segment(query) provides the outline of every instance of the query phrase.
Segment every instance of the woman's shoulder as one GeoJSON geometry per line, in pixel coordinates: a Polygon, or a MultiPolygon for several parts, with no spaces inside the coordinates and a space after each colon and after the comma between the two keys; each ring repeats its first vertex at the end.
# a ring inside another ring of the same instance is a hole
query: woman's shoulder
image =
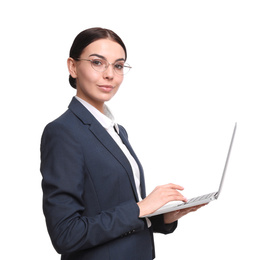
{"type": "Polygon", "coordinates": [[[41,147],[49,146],[50,144],[54,144],[54,146],[58,146],[59,145],[61,146],[68,143],[74,145],[75,143],[79,145],[80,141],[81,131],[79,130],[81,127],[77,119],[70,110],[67,110],[67,111],[57,118],[46,125],[43,131],[41,138],[41,147]]]}
{"type": "Polygon", "coordinates": [[[70,120],[72,120],[72,112],[71,114],[69,110],[66,111],[58,117],[50,122],[45,126],[46,130],[48,128],[53,128],[61,126],[64,127],[69,125],[70,120]]]}
{"type": "Polygon", "coordinates": [[[73,113],[68,109],[67,111],[66,111],[61,115],[57,118],[50,122],[46,125],[43,131],[43,134],[47,133],[53,135],[62,135],[62,133],[66,133],[69,135],[71,135],[76,134],[76,133],[79,128],[79,126],[81,123],[73,113]]]}

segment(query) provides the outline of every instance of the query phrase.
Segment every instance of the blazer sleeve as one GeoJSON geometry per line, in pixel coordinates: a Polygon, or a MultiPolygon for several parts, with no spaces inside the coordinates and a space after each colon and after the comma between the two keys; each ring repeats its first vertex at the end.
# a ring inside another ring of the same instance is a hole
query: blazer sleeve
{"type": "Polygon", "coordinates": [[[151,217],[150,216],[150,220],[152,224],[153,232],[157,233],[168,234],[173,233],[177,227],[178,223],[178,221],[176,221],[170,224],[166,224],[164,223],[163,214],[151,217]]]}
{"type": "Polygon", "coordinates": [[[137,232],[142,230],[146,227],[144,221],[139,218],[139,209],[135,200],[128,201],[106,211],[99,212],[93,216],[87,217],[84,213],[86,207],[83,197],[86,196],[84,188],[85,177],[84,170],[84,157],[80,143],[75,134],[71,132],[69,128],[66,128],[62,125],[55,122],[50,124],[46,127],[42,136],[41,145],[41,172],[43,177],[42,181],[43,197],[43,208],[46,220],[48,231],[52,241],[53,245],[58,253],[64,254],[86,249],[99,245],[120,237],[124,234],[137,232]]]}

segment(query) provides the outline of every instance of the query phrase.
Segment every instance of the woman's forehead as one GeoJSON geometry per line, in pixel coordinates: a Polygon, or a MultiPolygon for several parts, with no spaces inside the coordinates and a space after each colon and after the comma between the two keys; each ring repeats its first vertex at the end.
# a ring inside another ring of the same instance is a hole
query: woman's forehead
{"type": "Polygon", "coordinates": [[[106,58],[107,59],[114,59],[114,60],[122,58],[125,59],[125,52],[121,45],[118,43],[112,40],[108,39],[99,39],[101,40],[97,40],[88,45],[83,51],[81,57],[82,55],[86,55],[86,57],[88,57],[93,54],[98,54],[106,58]]]}

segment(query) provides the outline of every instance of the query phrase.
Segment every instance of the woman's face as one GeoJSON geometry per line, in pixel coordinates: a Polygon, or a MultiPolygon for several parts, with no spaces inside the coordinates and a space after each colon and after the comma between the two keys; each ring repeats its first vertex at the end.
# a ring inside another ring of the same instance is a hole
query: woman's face
{"type": "MultiPolygon", "coordinates": [[[[81,61],[76,61],[71,58],[68,59],[68,64],[70,75],[74,78],[76,78],[77,96],[83,99],[101,111],[102,111],[104,102],[109,100],[115,95],[119,88],[123,80],[123,75],[120,75],[115,72],[112,65],[109,65],[107,69],[103,72],[96,71],[91,65],[91,61],[79,60],[81,61]]],[[[100,39],[90,44],[85,48],[80,56],[80,59],[85,59],[92,60],[102,58],[100,59],[106,60],[111,64],[115,62],[120,59],[125,60],[125,53],[121,45],[111,40],[107,39],[100,39]]]]}

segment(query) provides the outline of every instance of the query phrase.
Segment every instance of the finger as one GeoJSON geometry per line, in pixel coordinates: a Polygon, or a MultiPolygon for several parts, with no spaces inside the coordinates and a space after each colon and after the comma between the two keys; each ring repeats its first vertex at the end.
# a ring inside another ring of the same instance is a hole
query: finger
{"type": "Polygon", "coordinates": [[[187,202],[187,198],[185,197],[181,194],[170,194],[169,196],[169,200],[172,201],[180,201],[187,202]]]}
{"type": "Polygon", "coordinates": [[[188,208],[187,209],[188,212],[194,212],[201,208],[202,207],[208,204],[200,204],[202,205],[195,206],[188,208]]]}
{"type": "Polygon", "coordinates": [[[209,203],[205,203],[207,204],[203,204],[196,206],[193,207],[195,210],[200,209],[200,208],[205,206],[209,203]]]}
{"type": "Polygon", "coordinates": [[[186,203],[187,200],[179,191],[175,189],[169,189],[171,188],[167,189],[168,196],[172,198],[172,200],[183,201],[185,201],[186,203]]]}
{"type": "Polygon", "coordinates": [[[184,187],[181,186],[176,184],[171,183],[167,184],[169,185],[171,189],[182,190],[184,190],[184,187]]]}

